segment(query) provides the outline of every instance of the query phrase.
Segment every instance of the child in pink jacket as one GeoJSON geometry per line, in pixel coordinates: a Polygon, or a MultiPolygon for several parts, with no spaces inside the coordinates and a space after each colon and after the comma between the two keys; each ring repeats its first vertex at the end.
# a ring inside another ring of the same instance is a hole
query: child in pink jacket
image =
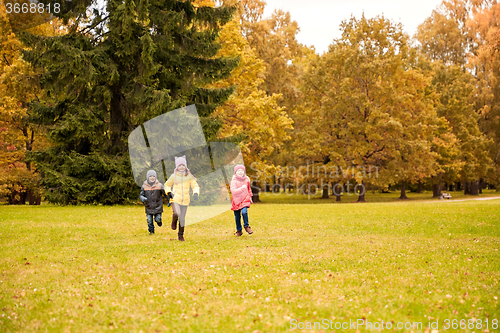
{"type": "Polygon", "coordinates": [[[249,225],[247,208],[251,206],[252,200],[252,193],[250,185],[250,179],[246,176],[245,171],[245,167],[242,165],[236,165],[234,168],[234,174],[231,181],[230,188],[232,195],[232,204],[231,208],[234,212],[237,231],[235,234],[237,236],[242,236],[241,216],[242,214],[244,223],[244,227],[248,234],[252,234],[253,232],[249,225]]]}

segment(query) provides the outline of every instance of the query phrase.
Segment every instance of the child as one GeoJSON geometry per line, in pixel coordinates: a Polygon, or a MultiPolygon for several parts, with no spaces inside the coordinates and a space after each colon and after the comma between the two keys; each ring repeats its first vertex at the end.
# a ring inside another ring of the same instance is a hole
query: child
{"type": "Polygon", "coordinates": [[[231,208],[234,212],[237,231],[235,234],[237,236],[242,236],[241,216],[242,214],[244,223],[244,227],[248,234],[252,234],[253,232],[249,225],[248,218],[247,208],[253,203],[252,198],[252,193],[250,185],[250,179],[245,174],[245,167],[242,165],[236,165],[234,168],[234,174],[231,181],[230,188],[232,195],[232,204],[231,208]]]}
{"type": "Polygon", "coordinates": [[[147,178],[142,185],[141,190],[139,197],[141,201],[145,204],[145,208],[147,219],[149,234],[152,235],[154,234],[154,225],[153,218],[157,223],[160,228],[162,225],[161,215],[163,211],[163,205],[162,196],[166,196],[163,185],[157,179],[156,172],[153,170],[149,170],[147,173],[147,178]]]}
{"type": "Polygon", "coordinates": [[[173,212],[171,228],[176,231],[178,220],[179,222],[178,240],[183,241],[185,240],[183,236],[185,225],[185,218],[188,206],[190,202],[189,189],[193,188],[193,199],[198,200],[199,193],[200,189],[195,177],[192,175],[187,167],[186,157],[175,157],[175,166],[174,173],[169,178],[166,183],[167,191],[167,195],[169,198],[173,198],[173,202],[172,206],[173,212]],[[171,189],[173,185],[173,194],[171,189]]]}

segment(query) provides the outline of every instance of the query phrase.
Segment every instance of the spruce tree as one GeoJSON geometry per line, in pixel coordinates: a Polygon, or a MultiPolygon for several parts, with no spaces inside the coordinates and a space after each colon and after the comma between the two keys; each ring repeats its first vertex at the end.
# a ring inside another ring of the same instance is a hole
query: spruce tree
{"type": "Polygon", "coordinates": [[[93,9],[93,15],[90,19],[84,14],[91,4],[87,0],[65,2],[59,16],[69,24],[68,33],[62,36],[44,37],[24,33],[23,40],[32,49],[25,52],[25,59],[41,70],[40,83],[46,94],[46,103],[33,103],[32,108],[32,122],[46,126],[52,143],[50,148],[32,153],[31,157],[43,174],[48,201],[62,203],[120,203],[137,197],[137,189],[132,176],[127,146],[127,135],[143,122],[174,109],[195,103],[208,141],[214,138],[221,124],[210,114],[232,94],[233,88],[207,89],[202,87],[228,76],[239,60],[215,57],[220,47],[216,41],[219,29],[230,20],[234,12],[234,7],[194,7],[190,1],[160,0],[107,0],[104,9],[93,9]]]}

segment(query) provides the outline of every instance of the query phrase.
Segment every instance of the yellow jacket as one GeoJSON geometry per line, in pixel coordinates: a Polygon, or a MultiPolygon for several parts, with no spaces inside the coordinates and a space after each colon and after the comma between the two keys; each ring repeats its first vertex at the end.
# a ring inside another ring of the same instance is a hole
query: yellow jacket
{"type": "Polygon", "coordinates": [[[189,173],[187,176],[183,173],[176,171],[169,178],[165,184],[165,191],[168,193],[172,192],[174,196],[173,198],[173,202],[182,205],[189,205],[190,201],[189,191],[190,187],[193,189],[193,194],[197,193],[199,196],[200,188],[194,177],[189,173]],[[171,189],[173,185],[173,191],[171,189]]]}

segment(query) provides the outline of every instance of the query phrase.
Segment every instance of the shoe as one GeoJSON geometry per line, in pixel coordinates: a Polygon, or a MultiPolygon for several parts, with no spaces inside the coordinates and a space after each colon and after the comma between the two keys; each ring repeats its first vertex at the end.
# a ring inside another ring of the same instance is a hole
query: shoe
{"type": "Polygon", "coordinates": [[[249,234],[253,234],[253,232],[251,228],[249,227],[251,226],[246,226],[244,227],[247,233],[249,234]]]}
{"type": "Polygon", "coordinates": [[[162,222],[160,221],[159,223],[157,220],[157,224],[159,228],[160,227],[162,226],[162,222]]]}
{"type": "Polygon", "coordinates": [[[237,233],[233,234],[238,237],[241,236],[243,235],[241,234],[243,234],[241,230],[239,230],[235,232],[237,233]]]}
{"type": "Polygon", "coordinates": [[[149,235],[154,235],[154,232],[149,232],[149,235]]]}
{"type": "Polygon", "coordinates": [[[185,241],[184,236],[183,238],[184,231],[184,227],[180,227],[179,225],[178,240],[181,241],[185,241]]]}

